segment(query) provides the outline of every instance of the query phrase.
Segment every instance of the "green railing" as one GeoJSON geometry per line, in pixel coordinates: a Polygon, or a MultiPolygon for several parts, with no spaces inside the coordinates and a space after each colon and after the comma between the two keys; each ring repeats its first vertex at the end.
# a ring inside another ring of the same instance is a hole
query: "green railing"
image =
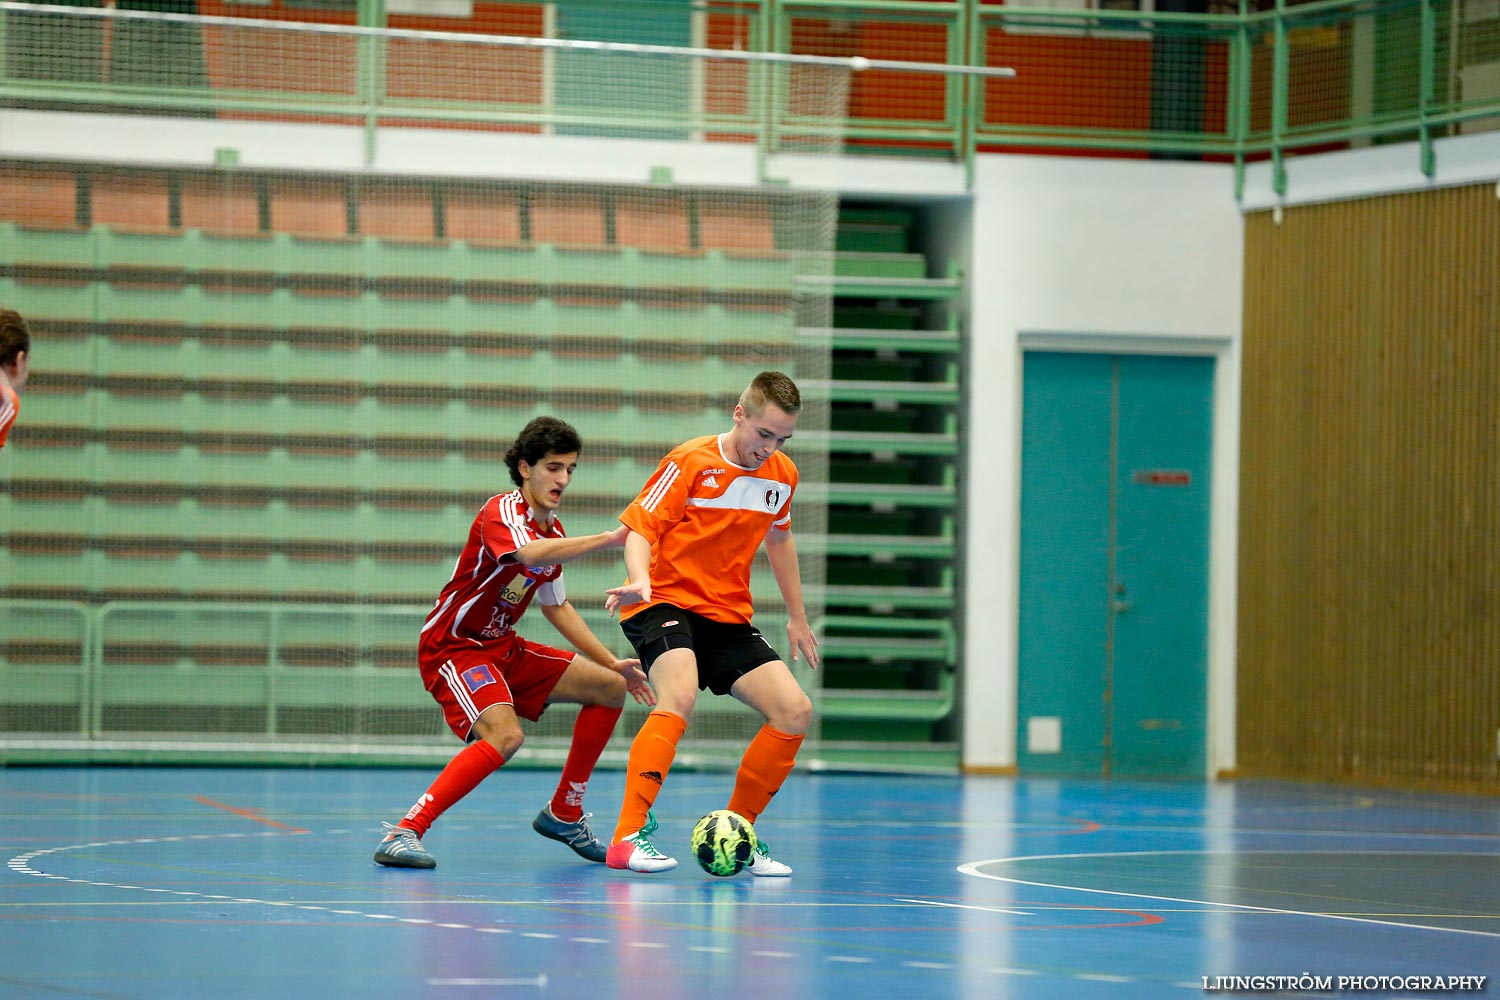
{"type": "Polygon", "coordinates": [[[352,123],[364,126],[370,160],[385,129],[414,124],[572,134],[623,135],[753,143],[766,155],[831,139],[858,153],[952,157],[968,162],[981,150],[1087,151],[1273,164],[1274,185],[1285,191],[1287,156],[1346,146],[1414,140],[1424,173],[1435,173],[1433,141],[1500,115],[1500,18],[1461,0],[1326,0],[1221,14],[1038,8],[968,0],[710,0],[702,4],[563,1],[572,34],[565,38],[484,35],[458,21],[455,32],[384,26],[429,21],[386,17],[381,0],[360,0],[356,24],[291,23],[0,2],[0,102],[13,106],[352,123]],[[848,70],[849,97],[835,108],[804,100],[829,88],[809,70],[848,70]],[[613,41],[578,49],[578,32],[690,42],[679,47],[613,41]],[[473,64],[494,78],[466,88],[463,66],[473,64]],[[973,73],[1014,67],[1015,79],[973,73]],[[322,46],[328,57],[299,64],[322,46]],[[259,55],[234,54],[240,42],[259,55]]]}
{"type": "Polygon", "coordinates": [[[391,709],[430,710],[430,703],[413,673],[379,665],[386,646],[403,652],[427,609],[420,606],[265,604],[200,601],[103,603],[0,599],[0,623],[6,627],[0,649],[0,712],[25,714],[0,727],[14,735],[136,738],[285,739],[309,736],[308,725],[288,727],[283,713],[324,711],[328,732],[368,738],[381,735],[436,738],[435,724],[418,733],[378,726],[380,714],[391,709]],[[254,724],[225,723],[225,710],[237,710],[254,724]],[[160,726],[164,713],[185,713],[177,726],[160,726]],[[164,621],[179,638],[168,645],[162,638],[164,621]],[[149,714],[151,723],[129,717],[132,708],[149,714]]]}
{"type": "MultiPolygon", "coordinates": [[[[268,754],[297,759],[354,759],[371,748],[403,747],[406,754],[447,745],[446,732],[415,670],[415,635],[429,607],[420,605],[332,604],[308,602],[183,600],[83,602],[0,597],[0,759],[55,759],[62,741],[87,745],[113,741],[127,756],[149,746],[170,760],[215,753],[268,754]]],[[[934,722],[950,714],[954,703],[953,666],[959,654],[953,624],[948,618],[899,620],[837,615],[818,617],[819,632],[828,631],[825,654],[925,664],[933,671],[934,687],[813,691],[823,713],[839,719],[934,722]]],[[[564,746],[570,721],[549,719],[537,746],[564,746]]],[[[728,701],[699,707],[709,713],[740,711],[728,701]]]]}

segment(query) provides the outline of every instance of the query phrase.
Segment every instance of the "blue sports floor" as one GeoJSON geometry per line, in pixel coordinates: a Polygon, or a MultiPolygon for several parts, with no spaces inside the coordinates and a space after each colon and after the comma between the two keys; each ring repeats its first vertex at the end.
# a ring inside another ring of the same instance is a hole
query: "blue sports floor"
{"type": "MultiPolygon", "coordinates": [[[[1201,996],[1221,976],[1500,976],[1500,803],[1491,800],[1254,783],[1207,785],[795,773],[758,827],[778,857],[797,868],[790,880],[710,879],[685,856],[691,822],[727,799],[730,775],[674,772],[659,801],[660,845],[684,862],[667,875],[629,875],[586,863],[529,829],[555,778],[549,770],[503,770],[438,822],[426,841],[440,862],[436,871],[386,870],[370,862],[382,820],[395,820],[432,778],[431,770],[0,769],[0,996],[8,1000],[328,1000],[332,998],[620,998],[624,1000],[859,1000],[863,998],[1164,998],[1201,996]]],[[[619,772],[601,772],[591,785],[588,803],[607,832],[622,788],[619,772]]]]}

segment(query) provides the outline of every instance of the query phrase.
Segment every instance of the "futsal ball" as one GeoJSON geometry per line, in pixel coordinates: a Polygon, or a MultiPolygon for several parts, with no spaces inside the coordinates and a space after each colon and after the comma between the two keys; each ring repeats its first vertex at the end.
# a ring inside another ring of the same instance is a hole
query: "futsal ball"
{"type": "Polygon", "coordinates": [[[701,818],[693,829],[691,837],[692,852],[700,867],[711,876],[724,877],[737,875],[752,863],[758,841],[752,825],[741,815],[726,809],[711,812],[701,818]]]}

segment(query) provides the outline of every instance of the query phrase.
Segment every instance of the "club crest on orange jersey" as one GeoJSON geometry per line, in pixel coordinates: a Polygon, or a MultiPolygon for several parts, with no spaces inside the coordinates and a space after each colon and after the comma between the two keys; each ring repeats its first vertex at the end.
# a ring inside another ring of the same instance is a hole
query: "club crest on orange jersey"
{"type": "Polygon", "coordinates": [[[781,495],[781,490],[777,488],[766,489],[765,496],[765,501],[767,509],[774,512],[779,506],[781,495]]]}

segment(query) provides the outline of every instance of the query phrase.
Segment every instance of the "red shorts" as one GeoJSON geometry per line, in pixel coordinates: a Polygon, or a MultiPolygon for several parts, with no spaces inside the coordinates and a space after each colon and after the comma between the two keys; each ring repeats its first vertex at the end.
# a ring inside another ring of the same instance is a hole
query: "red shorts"
{"type": "Polygon", "coordinates": [[[468,741],[473,724],[484,710],[496,704],[510,705],[520,717],[536,722],[557,682],[577,654],[529,641],[513,633],[494,641],[458,640],[420,644],[418,658],[424,685],[443,709],[448,725],[458,737],[468,741]]]}

